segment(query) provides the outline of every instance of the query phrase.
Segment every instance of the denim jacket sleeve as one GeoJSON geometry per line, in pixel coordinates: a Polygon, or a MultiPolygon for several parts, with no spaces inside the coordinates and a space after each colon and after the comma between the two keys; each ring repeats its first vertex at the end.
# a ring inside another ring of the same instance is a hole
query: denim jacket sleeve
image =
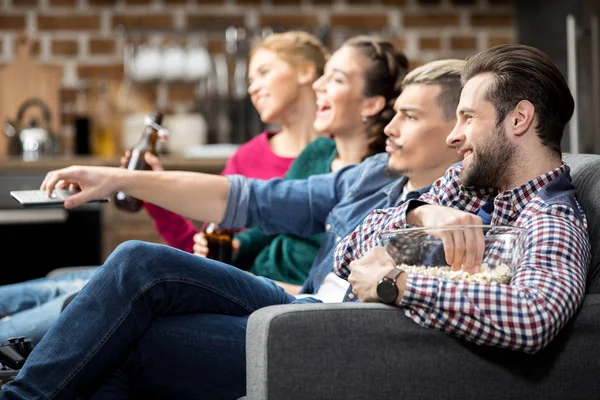
{"type": "Polygon", "coordinates": [[[304,180],[295,180],[273,179],[267,180],[249,179],[239,175],[228,176],[230,187],[227,208],[221,226],[230,228],[251,227],[259,227],[265,234],[284,233],[289,233],[301,236],[307,236],[324,231],[326,217],[361,174],[364,164],[346,166],[337,172],[320,175],[314,175],[304,180]]]}

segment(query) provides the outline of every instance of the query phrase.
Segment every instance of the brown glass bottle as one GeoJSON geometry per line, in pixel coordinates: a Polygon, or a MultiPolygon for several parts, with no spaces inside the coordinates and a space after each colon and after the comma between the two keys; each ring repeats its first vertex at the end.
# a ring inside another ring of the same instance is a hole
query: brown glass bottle
{"type": "Polygon", "coordinates": [[[208,243],[208,252],[207,257],[216,260],[229,264],[232,264],[232,247],[233,231],[231,230],[222,228],[216,224],[212,223],[207,225],[204,231],[205,236],[208,243]]]}
{"type": "MultiPolygon", "coordinates": [[[[157,127],[161,125],[163,116],[159,111],[150,116],[151,123],[146,124],[142,136],[138,142],[131,150],[131,154],[126,168],[130,170],[149,170],[150,166],[145,162],[145,153],[149,152],[155,155],[157,154],[157,142],[159,138],[159,134],[157,127]]],[[[114,203],[117,208],[124,211],[132,212],[136,212],[140,211],[143,205],[143,201],[127,194],[123,192],[116,192],[114,198],[114,203]]]]}

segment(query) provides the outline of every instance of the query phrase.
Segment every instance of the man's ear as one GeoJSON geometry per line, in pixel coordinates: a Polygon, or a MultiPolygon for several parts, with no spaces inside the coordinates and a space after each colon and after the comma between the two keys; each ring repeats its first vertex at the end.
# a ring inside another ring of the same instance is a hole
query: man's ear
{"type": "Polygon", "coordinates": [[[316,67],[314,63],[306,61],[298,63],[296,67],[297,73],[297,80],[300,85],[304,85],[308,84],[311,85],[316,79],[316,67]]]}
{"type": "Polygon", "coordinates": [[[380,95],[381,96],[374,96],[367,98],[363,101],[363,105],[361,113],[361,117],[369,117],[377,114],[382,111],[385,107],[386,101],[385,97],[380,95]]]}
{"type": "Polygon", "coordinates": [[[514,135],[521,136],[527,132],[531,128],[534,121],[535,115],[535,108],[532,103],[527,100],[521,100],[509,115],[510,121],[510,126],[514,135]]]}

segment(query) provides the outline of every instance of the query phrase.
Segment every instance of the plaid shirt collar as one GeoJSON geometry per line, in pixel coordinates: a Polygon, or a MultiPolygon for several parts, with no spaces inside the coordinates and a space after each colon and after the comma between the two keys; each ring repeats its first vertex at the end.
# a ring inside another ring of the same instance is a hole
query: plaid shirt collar
{"type": "Polygon", "coordinates": [[[562,161],[561,166],[538,177],[520,186],[504,192],[499,193],[493,189],[485,188],[467,187],[461,183],[459,187],[459,192],[474,199],[478,199],[479,207],[489,200],[494,199],[494,216],[493,225],[504,224],[513,220],[520,215],[526,206],[546,184],[569,171],[571,169],[562,161]]]}

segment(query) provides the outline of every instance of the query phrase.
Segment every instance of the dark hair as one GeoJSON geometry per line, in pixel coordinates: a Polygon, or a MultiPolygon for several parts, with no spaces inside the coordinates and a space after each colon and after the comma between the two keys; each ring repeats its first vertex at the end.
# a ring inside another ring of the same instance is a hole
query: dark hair
{"type": "Polygon", "coordinates": [[[382,96],[387,100],[385,106],[378,114],[368,117],[366,123],[367,127],[368,147],[364,158],[384,151],[387,138],[383,131],[384,127],[391,121],[395,113],[393,109],[394,104],[402,89],[402,81],[408,70],[408,58],[402,53],[397,51],[392,43],[380,38],[368,36],[357,36],[346,41],[343,45],[353,48],[372,61],[371,65],[364,73],[365,83],[363,95],[367,97],[382,96]]]}
{"type": "Polygon", "coordinates": [[[497,124],[501,123],[520,101],[527,100],[533,104],[537,118],[536,130],[541,142],[561,155],[561,141],[564,129],[574,112],[574,101],[564,77],[547,54],[538,49],[529,46],[512,44],[496,46],[468,58],[462,76],[463,84],[474,76],[484,73],[491,73],[496,77],[493,83],[489,88],[486,98],[494,104],[497,114],[497,124]]]}

